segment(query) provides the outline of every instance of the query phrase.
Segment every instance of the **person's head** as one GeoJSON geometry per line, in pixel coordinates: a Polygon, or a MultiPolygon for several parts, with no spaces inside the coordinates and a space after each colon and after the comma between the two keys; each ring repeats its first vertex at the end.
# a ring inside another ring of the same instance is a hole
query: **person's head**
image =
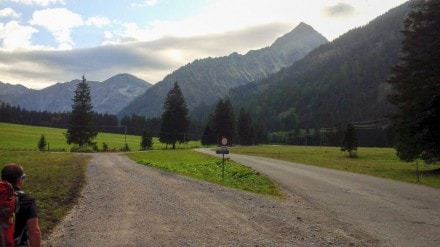
{"type": "Polygon", "coordinates": [[[6,180],[7,181],[13,185],[17,186],[21,185],[22,181],[23,180],[25,176],[23,168],[19,165],[15,163],[11,163],[4,166],[1,172],[1,176],[2,180],[6,180]]]}

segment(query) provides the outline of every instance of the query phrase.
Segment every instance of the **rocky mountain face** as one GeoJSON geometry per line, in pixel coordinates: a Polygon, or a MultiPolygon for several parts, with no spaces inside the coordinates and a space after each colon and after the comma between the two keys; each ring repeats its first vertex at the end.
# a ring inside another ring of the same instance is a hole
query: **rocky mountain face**
{"type": "Polygon", "coordinates": [[[30,92],[34,90],[30,89],[29,89],[21,85],[14,85],[7,83],[0,82],[0,102],[9,102],[13,101],[30,92]]]}
{"type": "Polygon", "coordinates": [[[257,121],[266,125],[269,130],[290,130],[295,127],[302,128],[333,127],[340,124],[356,121],[367,121],[384,118],[394,109],[386,99],[391,89],[386,81],[391,71],[391,67],[399,61],[401,44],[403,39],[401,31],[403,27],[403,22],[409,11],[409,2],[391,10],[362,27],[351,30],[337,39],[314,50],[300,60],[261,81],[247,84],[230,90],[229,96],[234,105],[238,109],[242,107],[249,110],[257,121]],[[291,120],[286,122],[286,116],[291,120]]]}
{"type": "Polygon", "coordinates": [[[213,104],[220,98],[224,97],[231,88],[262,79],[284,67],[288,66],[300,59],[317,47],[328,42],[325,37],[320,34],[307,24],[301,23],[289,33],[277,39],[271,46],[257,50],[250,51],[244,55],[233,53],[228,56],[216,58],[207,58],[196,60],[182,67],[168,75],[164,79],[153,86],[127,106],[117,115],[121,117],[134,114],[142,115],[148,117],[157,117],[162,113],[163,103],[168,92],[177,80],[185,99],[186,103],[190,110],[199,105],[204,104],[213,104]]]}
{"type": "MultiPolygon", "coordinates": [[[[102,82],[94,81],[88,81],[90,88],[93,107],[94,112],[103,113],[116,114],[131,101],[144,93],[147,89],[151,87],[151,84],[129,74],[119,74],[102,82]]],[[[55,112],[70,112],[75,89],[80,80],[75,80],[65,83],[59,83],[41,90],[30,90],[18,96],[17,95],[9,99],[0,95],[0,100],[13,105],[18,105],[28,110],[55,112]]]]}

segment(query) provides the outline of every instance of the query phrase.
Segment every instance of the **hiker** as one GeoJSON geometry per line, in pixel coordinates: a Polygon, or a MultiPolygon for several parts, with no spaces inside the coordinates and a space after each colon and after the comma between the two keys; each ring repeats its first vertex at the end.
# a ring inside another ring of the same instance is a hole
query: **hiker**
{"type": "Polygon", "coordinates": [[[16,214],[14,238],[16,241],[16,246],[20,246],[41,247],[41,233],[39,224],[36,204],[35,199],[23,192],[22,187],[26,176],[23,169],[20,165],[13,163],[5,165],[1,172],[1,176],[2,180],[5,180],[11,184],[18,201],[16,206],[18,210],[16,214]]]}

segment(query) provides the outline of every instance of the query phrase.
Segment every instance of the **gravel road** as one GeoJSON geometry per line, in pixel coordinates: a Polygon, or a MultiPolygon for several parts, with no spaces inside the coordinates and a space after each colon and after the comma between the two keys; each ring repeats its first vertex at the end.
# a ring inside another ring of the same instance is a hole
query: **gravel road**
{"type": "Polygon", "coordinates": [[[116,154],[91,154],[93,158],[87,169],[88,180],[78,204],[46,240],[43,246],[255,246],[373,246],[377,244],[376,240],[354,229],[350,226],[308,204],[304,199],[287,191],[284,199],[270,198],[191,179],[170,173],[136,164],[125,156],[116,154]]]}
{"type": "MultiPolygon", "coordinates": [[[[228,156],[236,162],[246,165],[272,178],[290,192],[302,197],[309,203],[327,212],[336,216],[342,221],[352,224],[353,228],[366,232],[378,240],[378,246],[440,246],[440,190],[418,185],[400,182],[381,178],[305,165],[272,159],[234,154],[228,156]]],[[[198,149],[198,151],[210,154],[214,154],[210,149],[198,149]]]]}

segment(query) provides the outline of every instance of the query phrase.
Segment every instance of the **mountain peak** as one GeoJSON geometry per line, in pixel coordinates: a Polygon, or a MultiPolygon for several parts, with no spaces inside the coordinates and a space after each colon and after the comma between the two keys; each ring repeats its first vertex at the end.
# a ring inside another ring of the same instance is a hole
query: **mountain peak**
{"type": "Polygon", "coordinates": [[[314,30],[313,27],[303,22],[301,22],[291,31],[298,30],[314,30]]]}
{"type": "Polygon", "coordinates": [[[294,50],[300,50],[306,48],[311,48],[307,50],[311,50],[316,47],[320,45],[329,42],[324,36],[319,33],[311,26],[303,22],[301,22],[290,32],[282,36],[275,41],[270,47],[274,52],[279,53],[288,53],[294,50]],[[302,47],[298,47],[299,44],[302,47]]]}

